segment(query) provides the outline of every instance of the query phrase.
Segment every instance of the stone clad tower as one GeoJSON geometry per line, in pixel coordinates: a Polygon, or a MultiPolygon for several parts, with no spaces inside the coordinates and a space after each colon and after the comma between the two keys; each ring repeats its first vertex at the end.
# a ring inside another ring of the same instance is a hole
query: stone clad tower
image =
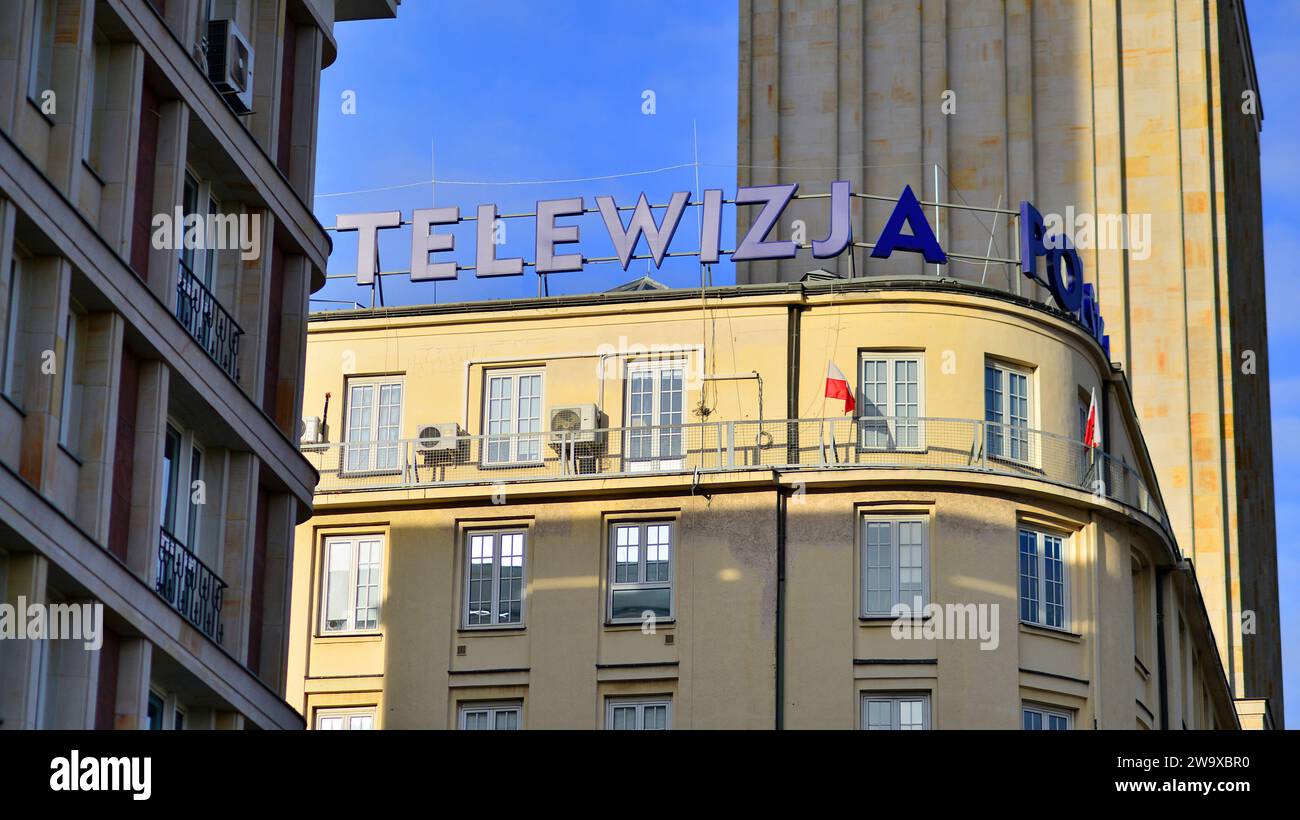
{"type": "MultiPolygon", "coordinates": [[[[1283,713],[1258,139],[1263,116],[1242,0],[1209,0],[1205,3],[1067,0],[740,0],[738,184],[798,182],[807,193],[824,193],[833,179],[850,180],[854,191],[894,196],[907,184],[926,202],[939,201],[1006,210],[1031,199],[1043,213],[1085,215],[1103,226],[1125,216],[1128,241],[1086,241],[1077,233],[1088,280],[1097,288],[1114,359],[1128,374],[1174,530],[1199,579],[1244,726],[1281,726],[1283,713]]],[[[864,248],[837,258],[738,263],[738,283],[794,281],[818,266],[847,277],[935,273],[916,258],[870,260],[864,248]]],[[[939,239],[950,253],[1016,257],[1014,227],[1005,215],[951,211],[938,218],[939,239]]],[[[791,207],[778,230],[785,239],[802,219],[810,239],[826,235],[825,203],[814,200],[791,207]]],[[[874,242],[889,203],[854,201],[854,241],[874,242]]],[[[942,275],[998,285],[1014,274],[954,260],[942,275]]],[[[740,209],[740,229],[753,217],[740,209]]]]}

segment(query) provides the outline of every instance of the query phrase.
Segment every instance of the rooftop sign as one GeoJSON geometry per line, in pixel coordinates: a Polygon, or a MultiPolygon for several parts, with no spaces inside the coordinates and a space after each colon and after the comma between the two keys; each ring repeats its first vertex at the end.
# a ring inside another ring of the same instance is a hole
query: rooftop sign
{"type": "MultiPolygon", "coordinates": [[[[462,216],[458,206],[415,209],[411,217],[410,277],[413,282],[457,279],[461,270],[473,270],[478,278],[521,275],[526,265],[534,267],[539,275],[581,271],[588,260],[575,247],[580,241],[580,226],[557,221],[598,211],[624,271],[628,268],[638,245],[643,239],[657,268],[661,266],[688,206],[701,207],[699,251],[691,251],[703,264],[717,263],[724,253],[720,246],[723,190],[706,189],[701,202],[691,203],[689,191],[674,192],[665,206],[651,206],[643,192],[634,207],[619,207],[611,196],[597,196],[595,210],[587,209],[581,197],[537,201],[536,214],[514,215],[536,217],[534,262],[527,262],[521,257],[497,257],[496,227],[500,218],[495,204],[480,204],[474,216],[462,216]],[[431,255],[455,251],[455,237],[436,228],[476,221],[476,264],[464,267],[451,260],[431,261],[431,255]],[[623,211],[632,211],[625,225],[623,211]],[[656,222],[654,210],[664,211],[656,222]]],[[[1020,269],[1023,275],[1047,288],[1058,308],[1074,317],[1100,343],[1109,358],[1109,341],[1092,286],[1084,282],[1081,258],[1064,233],[1048,237],[1042,214],[1031,204],[1022,201],[1019,214],[1020,269]],[[1038,276],[1038,259],[1045,259],[1045,277],[1038,276]]],[[[796,198],[798,183],[739,188],[733,201],[736,206],[762,206],[734,251],[725,252],[736,262],[795,258],[800,247],[794,240],[768,239],[790,201],[796,198]]],[[[911,187],[905,186],[875,243],[869,245],[871,258],[888,259],[896,251],[920,254],[929,264],[946,264],[949,260],[911,187]]],[[[336,229],[359,232],[356,284],[372,286],[379,271],[378,231],[404,225],[399,210],[338,215],[336,229]]],[[[837,180],[831,184],[829,234],[810,243],[813,258],[835,258],[853,246],[850,182],[837,180]]]]}

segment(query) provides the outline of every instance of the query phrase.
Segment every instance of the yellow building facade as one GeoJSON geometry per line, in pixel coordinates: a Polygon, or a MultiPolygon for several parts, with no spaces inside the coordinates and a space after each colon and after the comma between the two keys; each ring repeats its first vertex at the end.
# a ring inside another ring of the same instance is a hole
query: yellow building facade
{"type": "Polygon", "coordinates": [[[293,561],[287,698],[314,728],[1236,728],[1239,723],[1194,571],[1173,538],[1125,379],[1081,327],[1033,299],[952,280],[903,276],[854,281],[777,283],[697,290],[656,290],[315,314],[309,323],[305,412],[310,416],[301,448],[320,473],[313,518],[297,527],[293,561]],[[1085,448],[1080,428],[1094,390],[1101,406],[1102,448],[1085,448]],[[847,374],[857,410],[824,396],[829,362],[847,374]]]}

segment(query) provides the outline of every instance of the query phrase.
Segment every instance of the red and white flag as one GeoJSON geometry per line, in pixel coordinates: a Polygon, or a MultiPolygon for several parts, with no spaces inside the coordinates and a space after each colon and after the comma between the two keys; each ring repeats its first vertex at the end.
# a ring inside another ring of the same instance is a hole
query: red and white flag
{"type": "Polygon", "coordinates": [[[846,377],[833,361],[829,361],[825,390],[825,397],[835,399],[839,399],[845,401],[844,413],[851,413],[855,410],[856,404],[853,393],[848,384],[846,377]]]}
{"type": "Polygon", "coordinates": [[[1101,434],[1099,422],[1097,398],[1095,387],[1091,395],[1091,399],[1084,427],[1084,443],[1086,447],[1097,448],[1101,446],[1101,434]]]}

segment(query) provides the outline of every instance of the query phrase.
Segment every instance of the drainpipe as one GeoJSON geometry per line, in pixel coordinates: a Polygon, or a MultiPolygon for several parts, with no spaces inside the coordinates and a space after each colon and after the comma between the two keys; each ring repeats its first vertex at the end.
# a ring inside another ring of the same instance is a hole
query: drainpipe
{"type": "Polygon", "coordinates": [[[1164,730],[1168,729],[1168,690],[1165,630],[1165,579],[1172,569],[1165,567],[1157,567],[1156,572],[1157,587],[1156,592],[1157,640],[1157,672],[1160,701],[1160,728],[1164,730]]]}
{"type": "Polygon", "coordinates": [[[784,715],[783,704],[784,700],[785,640],[785,590],[787,498],[779,480],[779,476],[774,476],[776,480],[777,572],[775,644],[775,730],[784,729],[784,715]]]}

